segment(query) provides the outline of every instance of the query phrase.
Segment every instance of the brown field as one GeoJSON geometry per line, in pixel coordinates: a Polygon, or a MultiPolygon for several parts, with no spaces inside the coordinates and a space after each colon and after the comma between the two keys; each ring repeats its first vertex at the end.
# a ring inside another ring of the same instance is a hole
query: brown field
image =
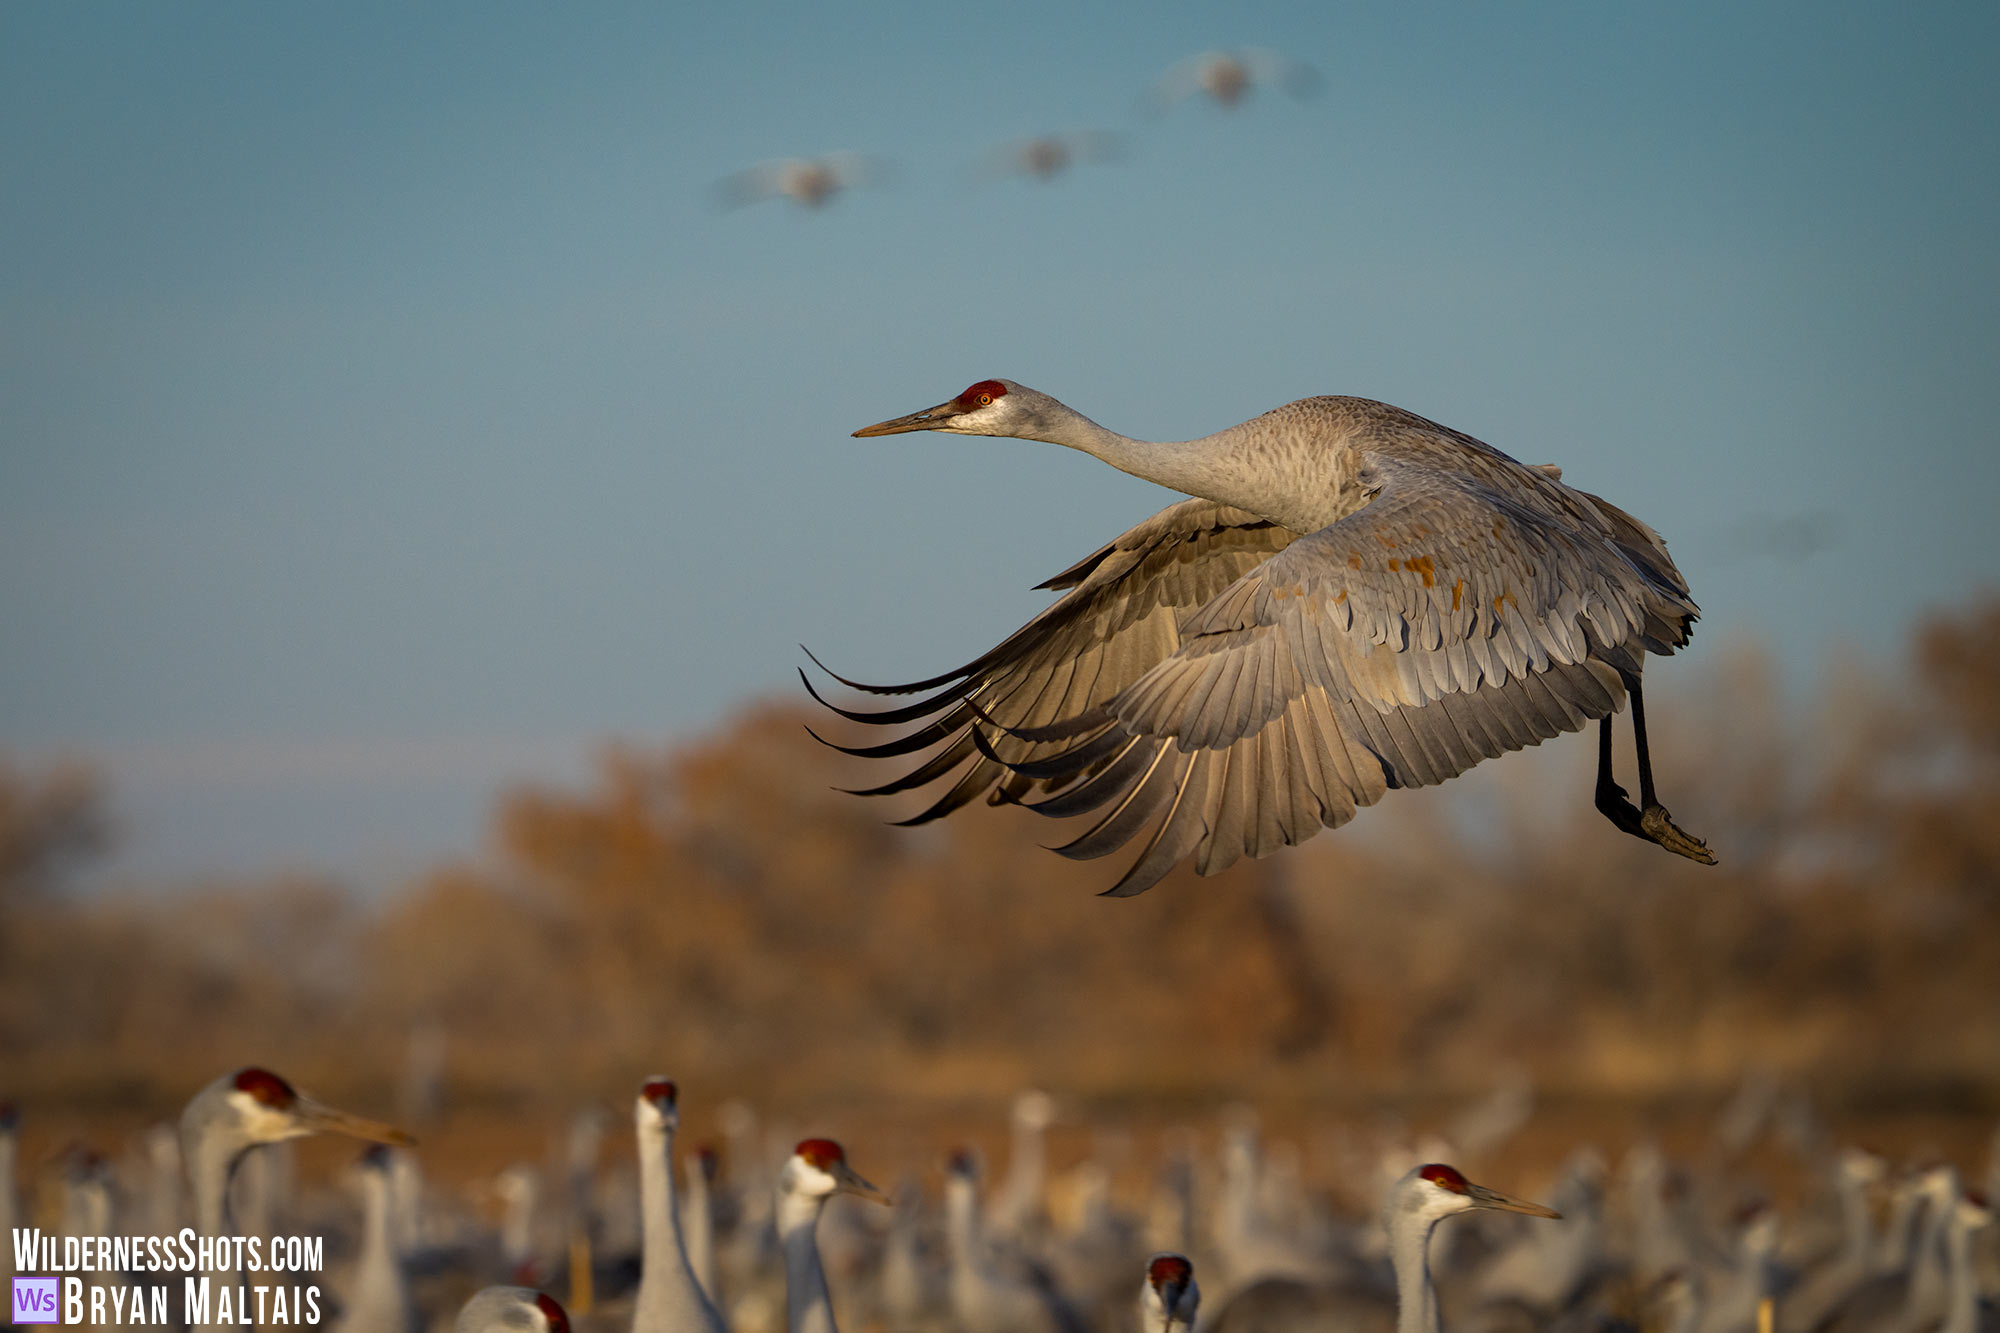
{"type": "MultiPolygon", "coordinates": [[[[655,1069],[682,1081],[691,1142],[711,1135],[714,1107],[739,1096],[777,1123],[844,1136],[862,1170],[921,1170],[966,1138],[1002,1161],[1006,1099],[1024,1085],[1050,1089],[1068,1110],[1053,1139],[1056,1164],[1081,1156],[1096,1124],[1131,1134],[1139,1163],[1168,1126],[1212,1128],[1223,1106],[1256,1105],[1270,1136],[1298,1141],[1314,1179],[1339,1186],[1333,1141],[1440,1124],[1511,1073],[1533,1080],[1539,1110],[1493,1183],[1527,1185],[1581,1141],[1615,1152],[1644,1132],[1694,1154],[1745,1072],[1761,1071],[1809,1097],[1837,1135],[1981,1169],[2000,1094],[2000,610],[1989,603],[1927,626],[1898,679],[1848,679],[1811,704],[1785,698],[1759,653],[1736,651],[1705,681],[1662,670],[1652,710],[1665,799],[1723,858],[1705,870],[1618,835],[1588,805],[1590,745],[1579,737],[1486,765],[1440,792],[1396,793],[1345,831],[1206,881],[1184,871],[1135,901],[1097,900],[1113,866],[1069,863],[1038,849],[1050,827],[1018,811],[976,809],[920,831],[884,827],[881,808],[834,791],[858,770],[804,735],[802,706],[766,704],[687,750],[610,752],[589,790],[520,789],[500,802],[489,847],[379,905],[360,905],[331,885],[297,879],[86,903],[63,893],[63,869],[98,846],[109,796],[81,772],[0,772],[0,1079],[22,1107],[26,1167],[75,1140],[114,1150],[216,1072],[258,1062],[356,1110],[394,1114],[413,1031],[441,1040],[442,1119],[425,1126],[425,1166],[437,1180],[465,1179],[540,1155],[571,1108],[597,1101],[617,1116],[606,1153],[619,1153],[632,1089],[655,1069]]],[[[306,1148],[308,1175],[345,1150],[306,1148]]]]}

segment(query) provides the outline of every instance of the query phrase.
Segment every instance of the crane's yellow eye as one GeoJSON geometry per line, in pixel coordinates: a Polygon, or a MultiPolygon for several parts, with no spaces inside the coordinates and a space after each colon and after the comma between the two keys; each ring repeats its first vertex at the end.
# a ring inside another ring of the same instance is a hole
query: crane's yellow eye
{"type": "Polygon", "coordinates": [[[976,402],[980,406],[990,405],[993,400],[991,394],[981,393],[977,398],[976,402]]]}

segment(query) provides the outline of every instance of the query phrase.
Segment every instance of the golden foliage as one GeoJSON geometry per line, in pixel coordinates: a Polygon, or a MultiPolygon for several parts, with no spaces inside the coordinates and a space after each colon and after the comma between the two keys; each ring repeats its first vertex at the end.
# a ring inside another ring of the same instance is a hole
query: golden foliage
{"type": "Polygon", "coordinates": [[[0,1053],[18,1083],[80,1098],[185,1093],[186,1071],[265,1059],[325,1089],[387,1090],[413,1026],[447,1031],[451,1084],[458,1097],[567,1103],[582,1088],[620,1094],[649,1069],[766,1099],[997,1098],[1028,1081],[1108,1101],[1189,1104],[1242,1096],[1299,1102],[1475,1092],[1511,1065],[1558,1093],[1653,1100],[1720,1092],[1752,1065],[1796,1075],[1836,1099],[1990,1107],[2000,1098],[2000,607],[2000,603],[1926,626],[1900,694],[1850,680],[1802,725],[1793,725],[1768,661],[1734,653],[1698,698],[1657,691],[1651,713],[1663,794],[1724,857],[1709,871],[1615,833],[1588,804],[1594,747],[1573,740],[1483,767],[1439,792],[1396,793],[1346,831],[1207,881],[1184,870],[1135,901],[1098,900],[1113,866],[1070,863],[1039,849],[1055,827],[1017,810],[975,808],[918,830],[885,827],[882,806],[837,791],[873,776],[809,738],[804,707],[762,705],[700,744],[667,753],[614,749],[587,790],[520,789],[501,800],[486,856],[435,872],[373,910],[309,882],[85,904],[26,890],[101,820],[93,787],[71,774],[36,783],[0,768],[0,847],[9,870],[0,953],[0,1053]]]}

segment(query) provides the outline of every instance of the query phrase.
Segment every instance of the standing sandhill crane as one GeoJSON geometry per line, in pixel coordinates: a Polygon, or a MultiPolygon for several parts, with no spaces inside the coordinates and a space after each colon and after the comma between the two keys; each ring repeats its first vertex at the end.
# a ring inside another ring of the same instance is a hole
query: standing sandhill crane
{"type": "Polygon", "coordinates": [[[1811,1333],[1868,1277],[1876,1250],[1871,1193],[1884,1176],[1884,1159],[1863,1149],[1851,1147],[1841,1152],[1834,1166],[1834,1189],[1840,1210],[1842,1241],[1833,1255],[1801,1275],[1776,1311],[1782,1333],[1811,1333]]]}
{"type": "Polygon", "coordinates": [[[1437,784],[1486,759],[1600,722],[1596,805],[1619,829],[1701,862],[1714,863],[1704,843],[1680,830],[1654,793],[1640,688],[1644,657],[1683,646],[1698,610],[1658,535],[1608,502],[1561,484],[1557,468],[1525,466],[1476,439],[1387,404],[1351,397],[1306,398],[1200,440],[1149,444],[1109,431],[1044,393],[996,378],[936,406],[854,431],[864,438],[920,430],[1041,440],[1078,449],[1129,473],[1190,494],[1044,584],[1066,594],[994,649],[957,671],[901,686],[846,685],[874,693],[938,692],[902,708],[834,711],[865,724],[928,723],[883,745],[838,748],[863,757],[892,757],[942,747],[909,773],[861,794],[899,793],[957,773],[946,794],[908,823],[938,818],[982,795],[1057,816],[1106,811],[1085,834],[1056,850],[1075,859],[1106,855],[1153,826],[1137,860],[1109,894],[1141,893],[1189,854],[1204,875],[1343,824],[1391,788],[1437,784]],[[1630,692],[1642,798],[1636,808],[1611,776],[1611,716],[1630,692]]]}
{"type": "Polygon", "coordinates": [[[1228,110],[1239,104],[1256,85],[1279,86],[1295,97],[1309,96],[1318,86],[1318,74],[1308,66],[1263,48],[1249,48],[1231,51],[1211,51],[1186,59],[1171,68],[1155,82],[1146,100],[1151,109],[1160,112],[1194,95],[1205,95],[1221,107],[1228,110]]]}
{"type": "Polygon", "coordinates": [[[462,1308],[453,1325],[454,1333],[570,1333],[570,1323],[563,1308],[554,1298],[531,1288],[506,1286],[492,1286],[479,1291],[462,1308]]]}
{"type": "MultiPolygon", "coordinates": [[[[58,1212],[62,1234],[72,1237],[105,1235],[113,1233],[113,1176],[109,1163],[98,1153],[78,1144],[64,1153],[60,1180],[58,1212]]],[[[114,1268],[100,1268],[85,1275],[83,1284],[93,1289],[84,1299],[89,1306],[101,1305],[114,1312],[124,1309],[129,1298],[126,1276],[114,1268]]]]}
{"type": "Polygon", "coordinates": [[[344,1309],[338,1327],[340,1333],[414,1333],[420,1326],[402,1251],[403,1237],[394,1217],[393,1165],[387,1148],[377,1143],[365,1151],[355,1168],[355,1182],[363,1202],[363,1230],[361,1248],[347,1289],[342,1293],[344,1309]]]}
{"type": "Polygon", "coordinates": [[[16,1272],[11,1238],[19,1215],[19,1208],[16,1183],[18,1143],[18,1109],[12,1101],[0,1100],[0,1233],[9,1239],[4,1254],[0,1254],[0,1279],[11,1280],[16,1272]]]}
{"type": "Polygon", "coordinates": [[[2000,1308],[1980,1291],[1980,1276],[1972,1250],[1972,1234],[1992,1224],[1994,1216],[1992,1206],[1981,1192],[1968,1191],[1952,1204],[1945,1238],[1950,1278],[1944,1319],[1938,1333],[1991,1333],[2000,1327],[2000,1308]]]}
{"type": "Polygon", "coordinates": [[[1200,1291],[1194,1277],[1193,1265],[1184,1255],[1173,1252],[1159,1252],[1149,1258],[1145,1283],[1141,1288],[1139,1304],[1141,1333],[1190,1333],[1195,1323],[1200,1301],[1200,1291]]]}
{"type": "Polygon", "coordinates": [[[1434,1227],[1446,1217],[1476,1209],[1495,1209],[1559,1219],[1557,1211],[1473,1184],[1452,1166],[1436,1163],[1417,1167],[1404,1176],[1392,1192],[1386,1210],[1385,1221],[1398,1288],[1397,1333],[1439,1333],[1436,1294],[1429,1265],[1429,1242],[1434,1227]]]}
{"type": "Polygon", "coordinates": [[[1030,1247],[1042,1240],[1048,1223],[1045,1204],[1046,1166],[1046,1133],[1057,1117],[1056,1103],[1048,1093],[1032,1088],[1017,1092],[1010,1111],[1011,1144],[1007,1172],[988,1210],[988,1220],[996,1233],[1030,1247]]]}
{"type": "Polygon", "coordinates": [[[1929,1328],[1945,1316],[1949,1284],[1948,1257],[1945,1240],[1954,1207],[1961,1194],[1957,1173],[1949,1164],[1936,1164],[1910,1173],[1895,1187],[1886,1247],[1878,1256],[1876,1274],[1855,1288],[1820,1327],[1828,1333],[1868,1333],[1882,1329],[1910,1333],[1929,1328]]]}
{"type": "Polygon", "coordinates": [[[642,1275],[632,1327],[634,1333],[725,1333],[726,1326],[711,1295],[698,1282],[685,1246],[672,1164],[673,1139],[678,1126],[677,1087],[672,1081],[656,1075],[645,1082],[635,1102],[635,1121],[641,1176],[641,1211],[643,1231],[642,1275]]]}
{"type": "Polygon", "coordinates": [[[848,1167],[842,1146],[828,1139],[808,1139],[800,1142],[778,1177],[776,1221],[785,1264],[788,1333],[836,1333],[836,1325],[816,1240],[817,1225],[827,1200],[837,1193],[853,1194],[887,1205],[891,1200],[848,1167]]]}
{"type": "Polygon", "coordinates": [[[685,1161],[685,1191],[679,1207],[684,1244],[690,1266],[700,1286],[719,1311],[721,1304],[715,1246],[715,1219],[713,1193],[719,1165],[718,1155],[712,1146],[703,1145],[685,1161]]]}
{"type": "Polygon", "coordinates": [[[1699,1327],[1703,1333],[1752,1333],[1760,1327],[1760,1310],[1773,1295],[1777,1282],[1775,1259],[1778,1237],[1778,1220],[1775,1213],[1763,1204],[1753,1204],[1738,1215],[1736,1235],[1719,1262],[1711,1266],[1703,1281],[1704,1312],[1699,1327]]]}
{"type": "MultiPolygon", "coordinates": [[[[180,1125],[182,1152],[194,1197],[198,1232],[211,1237],[234,1232],[227,1201],[231,1176],[253,1148],[321,1132],[333,1132],[368,1141],[410,1147],[415,1141],[404,1132],[326,1105],[299,1093],[279,1075],[251,1066],[216,1079],[194,1096],[183,1110],[180,1125]]],[[[221,1283],[234,1310],[240,1311],[234,1273],[224,1272],[221,1283]]],[[[217,1294],[218,1319],[224,1294],[217,1294]]]]}

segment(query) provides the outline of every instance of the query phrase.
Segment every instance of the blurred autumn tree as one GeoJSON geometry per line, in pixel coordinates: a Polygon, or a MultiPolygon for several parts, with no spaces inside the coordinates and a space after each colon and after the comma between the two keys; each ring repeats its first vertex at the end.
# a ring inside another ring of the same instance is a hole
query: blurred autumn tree
{"type": "Polygon", "coordinates": [[[0,901],[10,901],[48,889],[69,864],[101,848],[107,840],[108,827],[97,782],[89,770],[77,765],[60,766],[38,780],[32,780],[0,762],[0,901]]]}
{"type": "Polygon", "coordinates": [[[2000,602],[1988,603],[1925,626],[1901,686],[1846,680],[1802,726],[1790,723],[1771,665],[1756,652],[1728,654],[1704,691],[1655,704],[1656,762],[1677,814],[1722,851],[1720,868],[1697,868],[1612,831],[1588,802],[1594,746],[1570,740],[1486,766],[1438,791],[1394,794],[1347,830],[1207,881],[1182,870],[1141,899],[1098,900],[1113,866],[1071,863],[1039,849],[1049,827],[1019,810],[972,809],[918,830],[883,826],[884,807],[835,791],[873,776],[809,739],[802,706],[758,706],[703,743],[665,753],[612,751],[587,790],[522,789],[500,802],[491,848],[370,911],[308,881],[81,904],[40,887],[102,821],[73,778],[0,776],[7,974],[0,976],[0,1056],[20,1081],[51,1091],[169,1090],[192,1068],[266,1059],[329,1091],[392,1081],[413,1026],[449,1032],[450,1083],[460,1097],[559,1100],[581,1087],[619,1091],[648,1069],[765,1099],[996,1098],[1029,1080],[1092,1097],[1175,1104],[1243,1097],[1305,1100],[1464,1095],[1521,1066],[1553,1093],[1634,1099],[1715,1095],[1754,1065],[1804,1078],[1833,1100],[2000,1106],[2000,602]]]}

